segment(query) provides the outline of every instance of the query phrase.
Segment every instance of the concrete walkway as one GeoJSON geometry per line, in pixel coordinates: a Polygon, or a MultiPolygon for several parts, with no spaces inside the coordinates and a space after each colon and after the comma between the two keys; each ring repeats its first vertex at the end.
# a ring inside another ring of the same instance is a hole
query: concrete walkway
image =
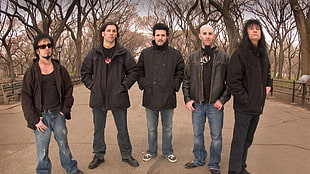
{"type": "MultiPolygon", "coordinates": [[[[72,120],[68,121],[67,125],[69,132],[69,143],[74,159],[78,160],[79,167],[86,174],[104,173],[112,174],[209,174],[207,166],[199,167],[192,169],[185,169],[184,164],[193,159],[192,151],[193,145],[193,134],[191,120],[191,113],[185,109],[182,92],[178,92],[178,106],[175,111],[174,117],[173,134],[174,153],[178,159],[178,163],[169,163],[167,160],[160,156],[148,162],[143,162],[141,158],[143,153],[147,148],[147,132],[145,114],[144,108],[141,105],[141,101],[142,93],[136,85],[130,90],[131,106],[128,110],[128,123],[131,141],[133,146],[133,156],[140,162],[140,167],[134,168],[123,162],[121,160],[116,138],[116,130],[113,118],[109,111],[105,133],[106,132],[107,153],[105,157],[106,162],[95,169],[91,170],[86,167],[93,157],[92,150],[93,127],[91,110],[88,105],[89,99],[89,90],[82,85],[75,86],[74,91],[75,102],[73,107],[72,120]]],[[[266,101],[265,113],[261,117],[252,147],[250,149],[248,157],[248,170],[253,174],[303,174],[310,173],[310,111],[298,107],[277,102],[271,98],[266,101]]],[[[33,131],[27,128],[21,109],[20,102],[13,105],[0,105],[0,174],[34,174],[36,165],[36,149],[33,131]]],[[[223,174],[227,173],[229,153],[234,120],[233,116],[232,99],[225,105],[225,116],[223,134],[223,147],[221,167],[223,174]]],[[[66,173],[60,164],[57,145],[53,138],[50,147],[50,156],[53,166],[52,170],[54,174],[61,174],[66,173]]],[[[209,150],[210,136],[207,123],[206,128],[206,146],[209,150]]],[[[159,136],[159,154],[161,154],[161,136],[159,136]]],[[[161,124],[159,127],[159,135],[161,135],[161,124]]]]}

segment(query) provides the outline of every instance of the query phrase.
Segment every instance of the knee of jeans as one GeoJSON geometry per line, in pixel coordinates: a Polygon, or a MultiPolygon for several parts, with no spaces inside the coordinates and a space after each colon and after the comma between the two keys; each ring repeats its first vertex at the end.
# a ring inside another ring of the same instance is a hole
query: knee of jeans
{"type": "Polygon", "coordinates": [[[222,135],[220,134],[211,133],[211,139],[215,141],[219,141],[222,140],[222,135]]]}
{"type": "Polygon", "coordinates": [[[202,138],[194,137],[194,144],[197,145],[204,145],[204,140],[202,138]]]}
{"type": "Polygon", "coordinates": [[[147,124],[148,131],[153,132],[157,131],[157,126],[152,124],[147,123],[149,124],[147,124]]]}

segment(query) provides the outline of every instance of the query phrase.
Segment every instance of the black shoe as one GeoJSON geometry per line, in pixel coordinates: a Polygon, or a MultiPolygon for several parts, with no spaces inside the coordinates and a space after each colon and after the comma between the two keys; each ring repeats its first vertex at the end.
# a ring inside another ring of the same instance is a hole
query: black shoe
{"type": "Polygon", "coordinates": [[[185,165],[186,170],[187,169],[189,169],[193,168],[198,167],[198,165],[194,163],[191,161],[192,162],[187,162],[185,165]]]}
{"type": "Polygon", "coordinates": [[[210,169],[211,173],[212,174],[220,174],[220,170],[212,169],[210,169]]]}
{"type": "Polygon", "coordinates": [[[122,161],[127,163],[131,166],[134,167],[138,167],[139,165],[138,161],[136,160],[131,156],[129,158],[125,158],[125,160],[123,157],[122,161]]]}
{"type": "Polygon", "coordinates": [[[76,169],[78,170],[74,173],[70,173],[73,174],[84,174],[80,169],[76,169]]]}
{"type": "Polygon", "coordinates": [[[88,168],[91,169],[97,168],[99,165],[105,161],[104,158],[100,159],[95,156],[94,156],[93,160],[89,163],[88,168]]]}
{"type": "Polygon", "coordinates": [[[245,169],[246,168],[242,169],[241,173],[239,174],[251,174],[245,169]]]}

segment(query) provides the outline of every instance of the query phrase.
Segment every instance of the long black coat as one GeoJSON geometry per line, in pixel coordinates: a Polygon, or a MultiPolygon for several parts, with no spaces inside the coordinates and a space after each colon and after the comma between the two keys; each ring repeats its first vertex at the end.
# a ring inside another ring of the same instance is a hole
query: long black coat
{"type": "Polygon", "coordinates": [[[272,82],[270,74],[270,65],[269,60],[267,54],[257,47],[252,46],[248,48],[239,47],[233,54],[230,61],[228,68],[228,72],[227,79],[229,88],[231,92],[234,97],[234,107],[233,105],[235,111],[247,114],[253,114],[258,115],[262,114],[265,102],[266,94],[266,86],[272,87],[272,82]]]}
{"type": "Polygon", "coordinates": [[[87,55],[84,60],[81,69],[81,73],[82,81],[87,88],[91,90],[90,99],[90,107],[94,109],[127,109],[130,105],[128,91],[137,79],[137,65],[129,51],[125,48],[116,43],[114,54],[112,56],[112,60],[108,66],[105,62],[106,55],[104,55],[102,46],[92,49],[87,55]]]}
{"type": "Polygon", "coordinates": [[[153,41],[154,46],[144,49],[141,54],[138,61],[139,77],[138,83],[141,90],[143,90],[143,100],[142,104],[143,106],[153,110],[163,110],[172,109],[176,107],[176,93],[179,89],[184,77],[184,62],[183,57],[179,51],[171,47],[169,47],[167,41],[164,46],[160,47],[156,46],[153,41]]]}

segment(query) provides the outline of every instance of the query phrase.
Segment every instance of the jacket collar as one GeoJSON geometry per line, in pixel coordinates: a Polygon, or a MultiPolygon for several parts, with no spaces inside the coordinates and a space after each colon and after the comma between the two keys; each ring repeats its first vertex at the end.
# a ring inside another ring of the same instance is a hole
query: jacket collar
{"type": "Polygon", "coordinates": [[[152,43],[154,48],[158,50],[166,50],[168,48],[168,44],[169,44],[168,40],[161,46],[157,45],[155,42],[155,40],[153,40],[152,43]]]}

